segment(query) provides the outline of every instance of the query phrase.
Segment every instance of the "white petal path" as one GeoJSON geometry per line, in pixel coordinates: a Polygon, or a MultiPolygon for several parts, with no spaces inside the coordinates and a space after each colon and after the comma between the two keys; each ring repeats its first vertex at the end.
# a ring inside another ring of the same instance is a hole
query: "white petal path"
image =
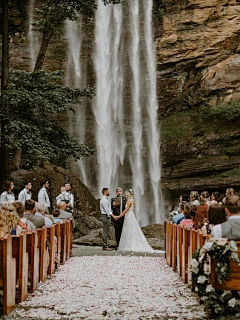
{"type": "Polygon", "coordinates": [[[118,256],[107,256],[77,257],[71,258],[69,262],[60,268],[59,272],[42,284],[36,292],[24,302],[18,306],[11,317],[11,319],[85,319],[124,319],[128,320],[133,319],[204,319],[203,307],[199,305],[195,297],[191,292],[181,281],[178,276],[167,266],[164,257],[148,257],[126,256],[116,255],[118,256]]]}

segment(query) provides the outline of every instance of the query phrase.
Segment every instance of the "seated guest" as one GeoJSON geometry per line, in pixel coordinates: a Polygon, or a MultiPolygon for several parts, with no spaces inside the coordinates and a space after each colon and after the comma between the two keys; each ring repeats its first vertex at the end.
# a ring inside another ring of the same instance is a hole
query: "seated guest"
{"type": "Polygon", "coordinates": [[[172,221],[174,223],[178,223],[179,219],[183,219],[185,217],[184,214],[184,210],[185,202],[181,202],[179,206],[179,210],[177,214],[173,216],[172,221]]]}
{"type": "Polygon", "coordinates": [[[63,223],[63,221],[59,218],[60,214],[60,212],[57,208],[55,211],[54,209],[53,215],[54,219],[54,223],[63,223]]]}
{"type": "Polygon", "coordinates": [[[35,215],[38,216],[43,217],[45,221],[45,224],[48,228],[48,226],[52,226],[53,225],[53,221],[46,216],[47,211],[47,207],[45,203],[38,203],[37,201],[36,206],[36,210],[35,215]]]}
{"type": "Polygon", "coordinates": [[[194,220],[194,228],[197,229],[201,229],[207,220],[208,209],[210,204],[210,199],[209,194],[207,191],[203,191],[200,196],[200,204],[197,208],[195,216],[193,222],[194,220]]]}
{"type": "Polygon", "coordinates": [[[20,225],[20,218],[18,214],[17,213],[15,206],[12,204],[7,204],[0,207],[0,236],[2,237],[6,234],[10,234],[17,235],[21,234],[22,230],[21,226],[20,225]]]}
{"type": "Polygon", "coordinates": [[[240,240],[240,200],[239,196],[235,195],[231,195],[233,196],[226,197],[225,204],[225,211],[229,218],[226,222],[217,225],[213,227],[213,229],[212,233],[215,238],[227,238],[230,240],[240,240]]]}
{"type": "Polygon", "coordinates": [[[226,193],[226,197],[221,201],[224,203],[225,203],[226,198],[231,196],[235,195],[235,190],[232,188],[227,188],[226,191],[225,195],[226,193]]]}
{"type": "Polygon", "coordinates": [[[226,214],[224,206],[223,206],[219,204],[214,204],[209,207],[208,214],[208,220],[201,229],[201,230],[203,233],[204,234],[212,234],[213,228],[216,225],[226,222],[226,214]]]}
{"type": "Polygon", "coordinates": [[[35,226],[29,221],[25,218],[23,217],[24,213],[24,206],[21,202],[17,201],[13,202],[13,204],[14,208],[15,206],[16,211],[20,218],[20,225],[22,229],[22,231],[31,232],[31,230],[35,228],[35,226]],[[32,225],[32,229],[31,227],[32,225]]]}
{"type": "Polygon", "coordinates": [[[15,200],[15,196],[13,192],[14,186],[14,185],[13,181],[6,181],[5,184],[5,191],[1,194],[0,199],[0,204],[4,204],[13,203],[15,200]]]}
{"type": "Polygon", "coordinates": [[[73,220],[73,228],[75,228],[75,221],[74,221],[73,217],[72,213],[66,211],[66,203],[64,202],[60,202],[59,205],[60,214],[59,218],[62,219],[67,219],[65,220],[72,219],[73,219],[72,222],[73,220]]]}
{"type": "Polygon", "coordinates": [[[191,214],[191,205],[190,203],[186,203],[184,207],[184,218],[180,221],[180,225],[183,227],[185,227],[189,228],[193,226],[193,222],[191,214]]]}
{"type": "Polygon", "coordinates": [[[199,195],[197,191],[191,191],[190,194],[190,201],[191,205],[199,206],[200,204],[199,199],[200,201],[199,195]]]}
{"type": "Polygon", "coordinates": [[[36,208],[35,201],[31,199],[30,200],[26,200],[25,205],[25,212],[24,217],[26,218],[33,223],[36,228],[42,228],[45,224],[45,222],[44,217],[36,215],[35,214],[36,208]]]}
{"type": "Polygon", "coordinates": [[[19,201],[24,204],[25,204],[25,201],[31,199],[32,197],[31,188],[32,190],[32,183],[30,181],[26,181],[24,184],[24,189],[19,193],[18,200],[19,201]]]}
{"type": "Polygon", "coordinates": [[[220,199],[220,193],[216,191],[217,192],[213,192],[211,198],[212,198],[211,205],[215,204],[219,204],[217,203],[221,204],[220,199]]]}

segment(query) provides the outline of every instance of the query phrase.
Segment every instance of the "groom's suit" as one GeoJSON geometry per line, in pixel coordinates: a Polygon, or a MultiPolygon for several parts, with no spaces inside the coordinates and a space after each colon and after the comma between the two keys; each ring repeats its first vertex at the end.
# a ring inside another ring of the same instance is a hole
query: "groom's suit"
{"type": "MultiPolygon", "coordinates": [[[[124,196],[117,197],[111,199],[111,208],[113,212],[113,215],[118,216],[125,210],[127,200],[128,199],[124,196]],[[119,199],[120,204],[118,205],[114,205],[113,202],[117,199],[119,199]]],[[[115,233],[116,240],[117,246],[118,248],[120,240],[123,226],[124,221],[124,217],[121,218],[117,220],[112,219],[114,223],[115,233]]]]}

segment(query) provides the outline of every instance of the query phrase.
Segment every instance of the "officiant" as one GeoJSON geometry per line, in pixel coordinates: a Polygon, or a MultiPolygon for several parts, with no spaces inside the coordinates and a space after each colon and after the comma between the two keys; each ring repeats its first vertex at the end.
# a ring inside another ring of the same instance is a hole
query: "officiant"
{"type": "MultiPolygon", "coordinates": [[[[111,207],[114,216],[119,216],[124,210],[127,202],[127,198],[126,197],[122,195],[122,190],[121,188],[117,188],[116,191],[116,197],[112,198],[111,201],[111,207]]],[[[117,246],[118,248],[120,240],[123,226],[124,221],[124,217],[121,218],[117,220],[112,219],[114,223],[115,233],[116,240],[117,246]]]]}

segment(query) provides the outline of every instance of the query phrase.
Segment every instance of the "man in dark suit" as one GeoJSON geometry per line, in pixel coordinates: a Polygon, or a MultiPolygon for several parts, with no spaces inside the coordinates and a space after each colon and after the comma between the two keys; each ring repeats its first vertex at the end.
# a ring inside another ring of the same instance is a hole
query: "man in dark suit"
{"type": "MultiPolygon", "coordinates": [[[[111,199],[111,206],[113,213],[114,216],[119,216],[124,210],[127,202],[127,198],[126,197],[122,195],[122,190],[121,188],[117,188],[116,191],[116,197],[111,199]]],[[[123,226],[124,221],[124,217],[121,218],[117,220],[113,219],[115,230],[115,234],[117,246],[118,248],[120,240],[123,226]]]]}

